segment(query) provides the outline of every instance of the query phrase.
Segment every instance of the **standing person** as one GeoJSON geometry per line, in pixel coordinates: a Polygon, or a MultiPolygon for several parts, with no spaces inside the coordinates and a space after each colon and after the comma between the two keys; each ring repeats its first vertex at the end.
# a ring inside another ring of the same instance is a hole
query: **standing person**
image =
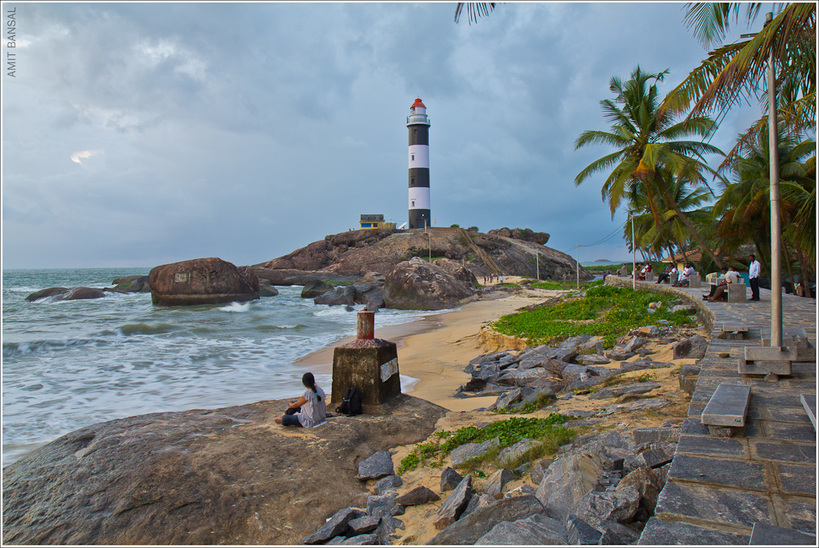
{"type": "Polygon", "coordinates": [[[287,410],[283,416],[275,419],[275,423],[287,426],[312,427],[326,420],[326,401],[325,392],[315,382],[314,375],[310,372],[306,372],[302,378],[302,383],[307,389],[299,399],[290,403],[287,410]]]}
{"type": "Polygon", "coordinates": [[[751,262],[749,268],[749,280],[752,296],[749,300],[754,301],[760,301],[759,290],[759,278],[761,271],[761,265],[756,259],[755,254],[750,254],[751,262]]]}

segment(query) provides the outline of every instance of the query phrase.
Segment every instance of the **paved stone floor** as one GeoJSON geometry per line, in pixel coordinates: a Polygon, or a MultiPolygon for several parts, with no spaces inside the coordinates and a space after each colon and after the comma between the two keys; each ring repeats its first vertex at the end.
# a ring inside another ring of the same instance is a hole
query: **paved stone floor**
{"type": "MultiPolygon", "coordinates": [[[[816,394],[816,361],[793,363],[792,374],[772,381],[737,373],[739,360],[744,354],[744,345],[759,345],[762,332],[770,329],[770,291],[761,290],[761,302],[707,303],[700,296],[708,291],[708,286],[698,289],[681,289],[704,313],[712,335],[696,384],[666,485],[659,498],[654,517],[650,519],[640,539],[639,544],[748,544],[755,521],[816,535],[817,462],[816,434],[800,401],[800,394],[816,394]],[[699,422],[702,411],[719,383],[751,385],[751,398],[744,431],[727,438],[715,437],[699,422]],[[744,340],[717,339],[724,324],[748,326],[749,332],[744,340]]],[[[812,344],[816,344],[816,300],[783,294],[783,328],[805,328],[812,344]]]]}

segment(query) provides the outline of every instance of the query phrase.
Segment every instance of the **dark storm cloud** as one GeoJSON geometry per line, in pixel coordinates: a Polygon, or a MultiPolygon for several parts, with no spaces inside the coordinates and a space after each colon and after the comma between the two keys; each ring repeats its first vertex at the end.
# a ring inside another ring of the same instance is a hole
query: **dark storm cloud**
{"type": "MultiPolygon", "coordinates": [[[[575,244],[595,242],[623,223],[600,198],[600,180],[573,186],[578,171],[608,151],[601,147],[574,151],[574,141],[584,129],[605,129],[598,101],[608,97],[611,76],[626,78],[637,64],[650,71],[672,70],[663,89],[667,92],[706,55],[682,24],[682,4],[610,3],[503,4],[479,24],[453,23],[454,4],[213,4],[22,4],[17,4],[21,44],[18,78],[3,77],[4,267],[142,265],[215,255],[240,264],[260,263],[333,233],[356,227],[360,213],[382,213],[401,224],[406,218],[406,114],[416,95],[422,97],[430,113],[432,210],[440,226],[526,226],[553,234],[549,246],[574,253],[575,244]]],[[[608,245],[581,251],[581,260],[624,257],[626,248],[619,237],[608,245]]],[[[729,143],[748,117],[731,115],[715,144],[729,143]]]]}

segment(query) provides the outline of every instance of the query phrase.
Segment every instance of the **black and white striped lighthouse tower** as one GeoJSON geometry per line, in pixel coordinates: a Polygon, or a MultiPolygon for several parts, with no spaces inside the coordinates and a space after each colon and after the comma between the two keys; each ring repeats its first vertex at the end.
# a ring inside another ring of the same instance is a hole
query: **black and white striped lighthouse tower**
{"type": "Polygon", "coordinates": [[[420,98],[416,98],[410,110],[410,114],[407,118],[407,125],[409,132],[409,229],[424,228],[431,225],[430,208],[429,150],[429,119],[426,113],[426,108],[420,98]]]}

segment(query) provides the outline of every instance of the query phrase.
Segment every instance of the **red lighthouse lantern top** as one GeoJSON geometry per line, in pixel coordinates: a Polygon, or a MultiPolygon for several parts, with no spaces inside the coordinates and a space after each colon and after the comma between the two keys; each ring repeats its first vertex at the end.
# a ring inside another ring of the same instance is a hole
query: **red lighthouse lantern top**
{"type": "Polygon", "coordinates": [[[419,107],[426,108],[421,99],[417,97],[411,108],[419,107]]]}

